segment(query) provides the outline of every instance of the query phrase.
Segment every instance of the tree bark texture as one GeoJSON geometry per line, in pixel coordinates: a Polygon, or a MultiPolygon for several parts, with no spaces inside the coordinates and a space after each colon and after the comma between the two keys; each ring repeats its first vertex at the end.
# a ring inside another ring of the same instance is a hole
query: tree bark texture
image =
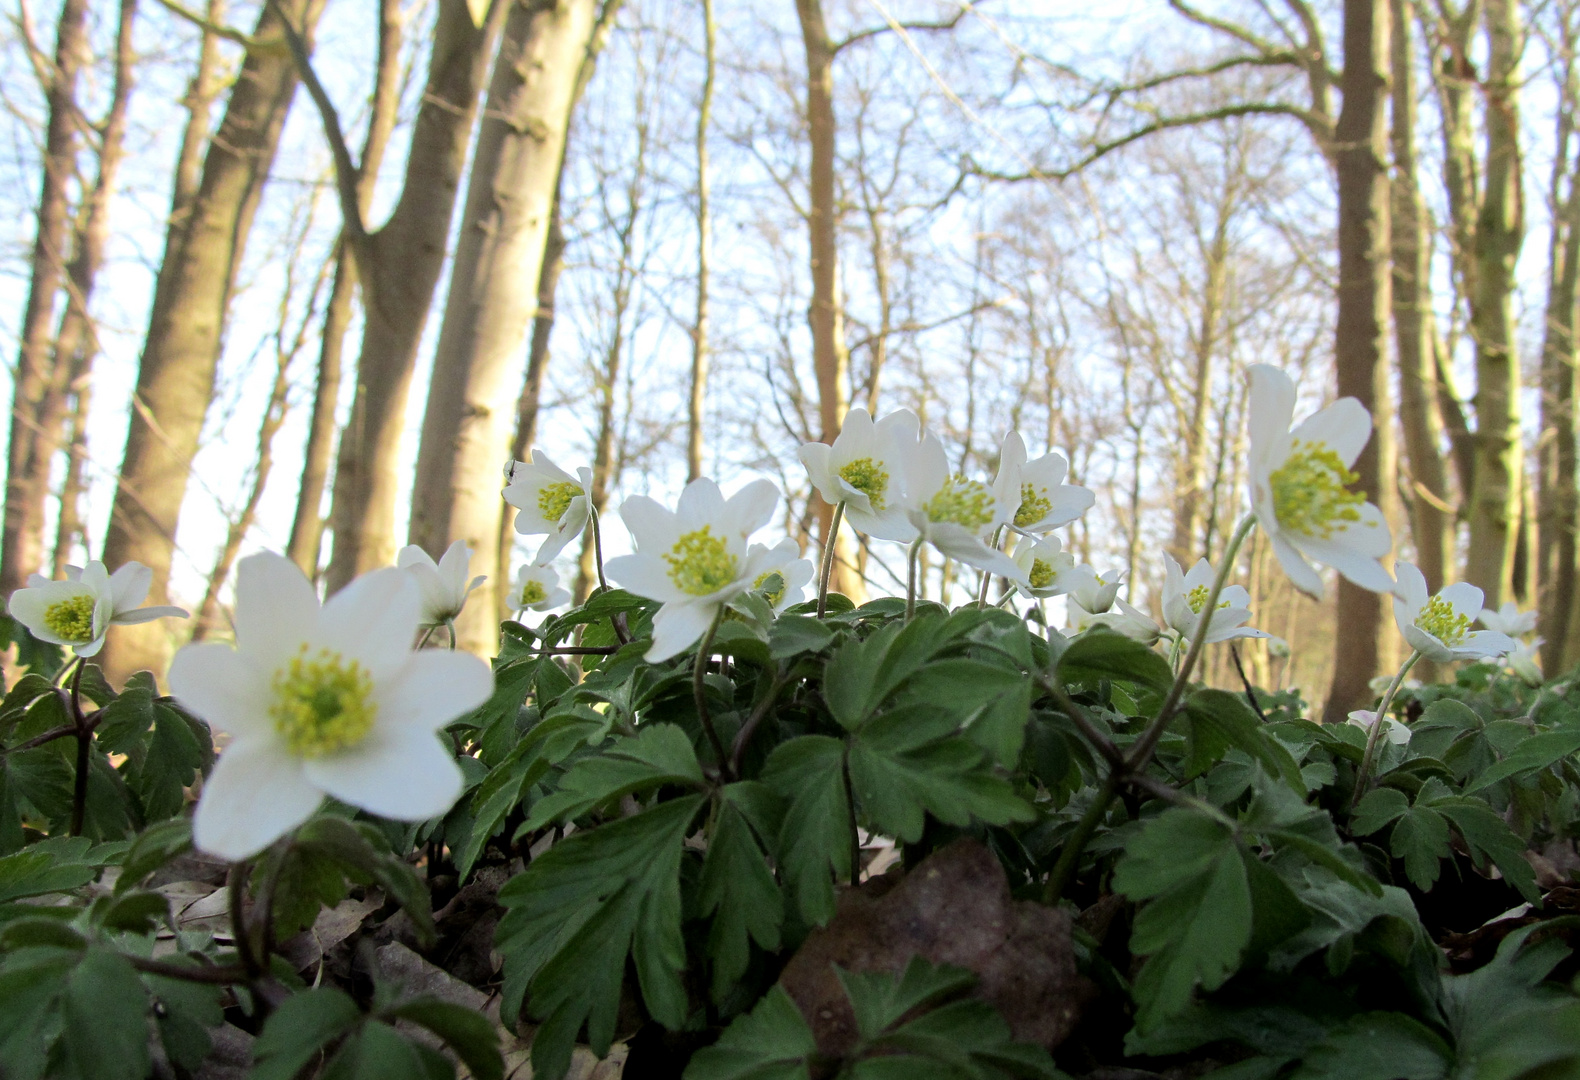
{"type": "MultiPolygon", "coordinates": [[[[337,249],[334,280],[322,330],[314,400],[287,554],[311,578],[317,578],[324,522],[320,507],[333,455],[337,407],[341,385],[345,336],[352,318],[356,279],[355,253],[343,238],[337,249]]],[[[401,81],[401,53],[404,20],[399,0],[381,0],[378,53],[372,108],[360,162],[357,190],[358,211],[365,217],[369,209],[378,173],[398,115],[401,81]]]]}
{"type": "Polygon", "coordinates": [[[40,412],[54,375],[51,357],[57,294],[61,287],[66,259],[65,244],[71,219],[69,185],[74,174],[78,140],[78,110],[76,95],[79,70],[87,59],[87,0],[65,0],[57,25],[56,47],[46,92],[48,114],[42,152],[42,176],[31,265],[31,278],[19,329],[20,346],[12,400],[3,521],[0,531],[0,596],[8,596],[43,566],[44,511],[53,443],[44,435],[40,412]]]}
{"type": "Polygon", "coordinates": [[[1182,448],[1177,463],[1175,515],[1171,554],[1182,567],[1190,567],[1208,551],[1201,532],[1203,513],[1203,492],[1207,454],[1209,403],[1213,399],[1212,379],[1227,286],[1229,231],[1234,193],[1225,190],[1211,239],[1202,252],[1205,275],[1194,347],[1195,352],[1190,415],[1181,417],[1182,448]]]}
{"type": "MultiPolygon", "coordinates": [[[[480,566],[493,568],[498,562],[501,475],[513,434],[512,377],[534,312],[548,228],[577,81],[596,24],[597,0],[516,0],[506,22],[475,155],[424,420],[413,495],[410,540],[437,556],[455,539],[466,540],[480,566]]],[[[456,623],[460,647],[489,655],[497,645],[497,577],[490,575],[456,623]]]]}
{"type": "MultiPolygon", "coordinates": [[[[835,185],[837,127],[833,99],[833,63],[838,52],[827,30],[821,0],[795,0],[807,64],[806,120],[809,142],[809,223],[812,291],[809,319],[813,348],[813,363],[819,398],[820,441],[831,444],[838,434],[848,407],[848,355],[844,347],[838,284],[838,213],[835,185]]],[[[860,602],[866,598],[853,544],[847,534],[831,537],[833,508],[814,491],[810,497],[817,507],[820,543],[834,542],[836,555],[831,588],[860,602]]]]}
{"type": "Polygon", "coordinates": [[[401,196],[387,224],[361,241],[357,263],[366,314],[350,420],[341,436],[332,495],[333,550],[326,577],[331,593],[362,572],[392,563],[396,552],[394,516],[398,486],[397,457],[417,352],[433,294],[444,265],[449,227],[491,52],[508,3],[496,1],[482,27],[476,26],[464,0],[441,0],[425,92],[413,132],[401,196]]]}
{"type": "Polygon", "coordinates": [[[1471,292],[1471,332],[1475,340],[1477,381],[1474,473],[1468,503],[1469,542],[1465,579],[1484,590],[1487,605],[1494,608],[1510,594],[1522,496],[1522,447],[1519,412],[1520,368],[1512,306],[1515,266],[1524,231],[1518,108],[1519,66],[1522,38],[1516,0],[1487,0],[1484,13],[1489,52],[1486,88],[1486,148],[1483,192],[1474,238],[1475,277],[1471,292]]]}
{"type": "Polygon", "coordinates": [[[697,213],[698,235],[695,317],[692,332],[693,349],[689,400],[687,453],[688,481],[698,479],[703,473],[705,404],[709,365],[708,312],[712,243],[708,133],[711,117],[715,75],[717,29],[712,0],[702,0],[705,73],[698,111],[695,144],[697,175],[697,213]]]}
{"type": "Polygon", "coordinates": [[[1391,0],[1392,40],[1391,136],[1393,159],[1391,218],[1393,314],[1399,373],[1399,410],[1409,471],[1407,496],[1417,564],[1434,592],[1451,580],[1455,561],[1454,539],[1455,521],[1442,447],[1443,433],[1438,410],[1430,272],[1430,233],[1419,187],[1416,146],[1417,89],[1413,63],[1413,0],[1391,0]]]}
{"type": "MultiPolygon", "coordinates": [[[[293,61],[281,50],[250,50],[206,155],[201,180],[183,219],[172,221],[156,286],[104,553],[104,562],[113,567],[134,560],[153,569],[150,603],[166,603],[178,519],[213,388],[228,306],[252,222],[297,83],[293,61]]],[[[116,629],[101,655],[106,673],[117,682],[138,669],[163,670],[169,653],[166,626],[156,622],[116,629]]],[[[321,0],[281,0],[262,9],[253,36],[266,41],[282,38],[281,14],[310,34],[322,9],[321,0]]]]}
{"type": "MultiPolygon", "coordinates": [[[[1360,489],[1388,515],[1393,478],[1387,451],[1391,428],[1386,357],[1390,292],[1388,257],[1389,221],[1389,186],[1387,182],[1387,137],[1383,105],[1388,89],[1389,11],[1387,0],[1344,0],[1342,103],[1332,158],[1337,172],[1339,272],[1335,362],[1338,394],[1355,397],[1373,413],[1374,433],[1354,465],[1360,489]]],[[[1342,722],[1349,712],[1370,700],[1369,682],[1378,671],[1392,640],[1385,642],[1386,598],[1341,579],[1338,583],[1334,673],[1325,704],[1324,722],[1342,722]]]]}

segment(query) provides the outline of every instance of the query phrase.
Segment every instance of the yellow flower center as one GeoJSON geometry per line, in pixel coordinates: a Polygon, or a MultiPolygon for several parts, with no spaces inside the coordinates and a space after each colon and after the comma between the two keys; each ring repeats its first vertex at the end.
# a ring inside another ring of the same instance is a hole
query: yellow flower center
{"type": "Polygon", "coordinates": [[[1365,494],[1347,490],[1347,485],[1357,482],[1358,475],[1346,468],[1336,453],[1323,443],[1296,443],[1290,456],[1269,478],[1277,521],[1284,528],[1316,538],[1329,538],[1342,523],[1352,523],[1361,520],[1360,506],[1366,502],[1365,494]]]}
{"type": "Polygon", "coordinates": [[[46,608],[43,618],[44,626],[63,641],[75,644],[84,644],[92,641],[94,637],[93,619],[96,601],[92,594],[83,593],[55,603],[46,608]]]}
{"type": "Polygon", "coordinates": [[[1014,523],[1017,527],[1026,528],[1045,518],[1052,508],[1051,500],[1046,497],[1046,488],[1040,493],[1032,483],[1024,483],[1021,488],[1021,502],[1015,515],[1014,523]]]}
{"type": "Polygon", "coordinates": [[[707,596],[730,584],[737,575],[737,559],[729,553],[725,539],[712,535],[710,525],[681,536],[670,551],[663,556],[669,567],[669,575],[675,586],[685,593],[695,596],[707,596]]]}
{"type": "Polygon", "coordinates": [[[522,587],[519,606],[525,608],[544,601],[547,597],[546,589],[541,583],[535,580],[529,580],[522,587]]]}
{"type": "Polygon", "coordinates": [[[1051,564],[1045,560],[1038,558],[1034,558],[1031,570],[1028,575],[1029,584],[1034,588],[1039,589],[1049,586],[1053,581],[1056,575],[1055,571],[1051,564]]]}
{"type": "Polygon", "coordinates": [[[870,456],[853,460],[838,470],[838,475],[852,487],[866,495],[874,512],[881,512],[885,506],[885,495],[889,481],[889,473],[882,468],[884,461],[874,462],[870,456]]]}
{"type": "Polygon", "coordinates": [[[1422,609],[1415,620],[1414,625],[1436,638],[1450,648],[1456,647],[1467,636],[1471,623],[1470,616],[1456,613],[1452,605],[1438,596],[1433,596],[1422,609]]]}
{"type": "Polygon", "coordinates": [[[770,570],[759,575],[755,580],[752,587],[754,591],[761,591],[771,607],[776,606],[784,597],[787,586],[786,580],[778,570],[770,570]]]}
{"type": "Polygon", "coordinates": [[[573,499],[584,493],[579,485],[566,481],[560,481],[546,485],[540,489],[538,497],[538,507],[546,522],[557,522],[562,518],[573,499]]]}
{"type": "Polygon", "coordinates": [[[956,476],[949,479],[939,491],[924,507],[929,520],[935,523],[954,523],[973,531],[980,531],[993,520],[995,498],[991,489],[981,481],[956,476]]]}
{"type": "Polygon", "coordinates": [[[305,643],[298,654],[275,673],[272,684],[273,700],[268,713],[292,753],[303,758],[317,758],[355,746],[371,731],[377,712],[371,676],[357,661],[346,662],[338,653],[322,648],[310,659],[305,643]]]}

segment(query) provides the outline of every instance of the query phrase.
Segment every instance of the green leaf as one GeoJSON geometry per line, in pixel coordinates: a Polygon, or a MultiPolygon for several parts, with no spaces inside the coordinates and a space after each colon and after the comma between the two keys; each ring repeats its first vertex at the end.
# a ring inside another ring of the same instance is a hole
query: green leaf
{"type": "Polygon", "coordinates": [[[1524,857],[1527,846],[1500,816],[1478,800],[1457,798],[1433,801],[1431,807],[1450,821],[1465,840],[1473,859],[1484,867],[1488,860],[1495,864],[1505,879],[1533,904],[1540,903],[1542,894],[1530,864],[1524,857]]]}
{"type": "Polygon", "coordinates": [[[441,1054],[412,1041],[389,1025],[371,1020],[349,1036],[321,1074],[323,1080],[453,1080],[455,1070],[441,1054]]]}
{"type": "Polygon", "coordinates": [[[156,892],[135,891],[110,898],[94,905],[95,919],[101,927],[108,930],[144,934],[151,933],[160,925],[169,921],[170,913],[169,901],[164,895],[156,892]]]}
{"type": "Polygon", "coordinates": [[[823,696],[837,721],[849,730],[856,730],[887,697],[907,679],[917,672],[943,648],[971,627],[967,621],[948,618],[942,610],[936,608],[921,612],[908,624],[891,623],[876,631],[863,641],[849,641],[836,650],[825,669],[823,696]]]}
{"type": "Polygon", "coordinates": [[[966,827],[975,818],[992,825],[1034,819],[1032,808],[1016,795],[1008,782],[990,772],[979,748],[961,738],[948,738],[913,748],[904,748],[905,735],[895,727],[880,728],[882,721],[872,724],[851,746],[849,764],[852,788],[866,816],[881,831],[913,844],[922,838],[925,811],[947,824],[966,827]]]}
{"type": "Polygon", "coordinates": [[[636,735],[618,739],[600,754],[574,763],[561,780],[558,789],[534,805],[525,827],[530,830],[560,819],[572,819],[625,795],[670,784],[702,788],[706,783],[692,743],[682,728],[672,724],[655,724],[643,727],[636,735]]]}
{"type": "MultiPolygon", "coordinates": [[[[156,1002],[155,1012],[161,1040],[170,1059],[189,1072],[196,1073],[213,1046],[209,1031],[224,1022],[221,987],[170,978],[144,975],[144,981],[151,989],[156,1002]]],[[[179,958],[171,958],[170,963],[185,965],[194,962],[179,958]]]]}
{"type": "Polygon", "coordinates": [[[53,892],[66,892],[80,887],[95,879],[105,863],[106,844],[97,849],[88,838],[57,837],[45,840],[0,859],[0,903],[53,892]]]}
{"type": "Polygon", "coordinates": [[[501,1080],[504,1073],[504,1060],[500,1050],[497,1030],[485,1016],[471,1009],[431,997],[420,997],[403,1002],[390,1012],[391,1016],[406,1019],[426,1028],[445,1041],[462,1060],[477,1080],[501,1080]]]}
{"type": "Polygon", "coordinates": [[[1362,836],[1374,833],[1406,814],[1409,809],[1409,800],[1404,793],[1394,788],[1382,787],[1369,791],[1357,806],[1350,822],[1350,831],[1356,835],[1362,836]]]}
{"type": "Polygon", "coordinates": [[[807,653],[819,652],[833,640],[833,630],[822,620],[804,615],[782,614],[772,624],[768,635],[769,655],[773,660],[784,660],[807,653]]]}
{"type": "Polygon", "coordinates": [[[1124,636],[1099,627],[1085,632],[1072,641],[1058,661],[1058,675],[1067,684],[1093,684],[1104,679],[1136,683],[1161,693],[1169,690],[1174,678],[1167,660],[1150,648],[1124,636]]]}
{"type": "Polygon", "coordinates": [[[506,908],[495,938],[507,966],[503,1016],[514,1018],[527,991],[532,1014],[544,1021],[533,1040],[533,1071],[545,1080],[555,1080],[565,1073],[576,1032],[586,1023],[590,1045],[602,1057],[613,1039],[628,954],[633,957],[644,1002],[651,1016],[672,1029],[680,1027],[687,1013],[687,997],[679,976],[685,964],[679,879],[682,844],[705,798],[694,795],[668,801],[641,813],[577,833],[549,849],[501,889],[498,902],[506,908]]]}
{"type": "Polygon", "coordinates": [[[1401,1013],[1375,1012],[1356,1017],[1331,1035],[1325,1043],[1311,1050],[1291,1080],[1441,1080],[1448,1075],[1451,1053],[1441,1038],[1416,1020],[1401,1013]]]}
{"type": "Polygon", "coordinates": [[[116,952],[91,947],[70,975],[62,1001],[65,1049],[82,1077],[97,1080],[142,1080],[149,1070],[148,993],[130,963],[116,952]]]}
{"type": "Polygon", "coordinates": [[[738,1017],[713,1045],[696,1051],[683,1074],[683,1080],[810,1080],[808,1060],[817,1050],[815,1038],[799,1010],[781,984],[775,984],[751,1012],[738,1017]]]}
{"type": "Polygon", "coordinates": [[[184,718],[166,705],[156,704],[153,708],[154,731],[145,759],[132,784],[142,803],[145,819],[162,820],[178,814],[184,805],[183,788],[188,787],[209,762],[205,742],[184,718]]]}
{"type": "Polygon", "coordinates": [[[1029,715],[1032,690],[1031,679],[1020,670],[966,658],[951,658],[930,663],[906,682],[901,701],[925,703],[930,708],[948,711],[958,716],[968,739],[984,749],[1006,768],[1012,768],[1019,759],[1029,715]]]}
{"type": "Polygon", "coordinates": [[[945,965],[934,966],[920,956],[914,956],[898,980],[886,972],[850,972],[836,966],[835,972],[852,1005],[860,1035],[867,1040],[874,1039],[915,1009],[961,993],[976,983],[976,976],[966,969],[945,965]]]}
{"type": "Polygon", "coordinates": [[[828,736],[810,735],[787,740],[769,754],[761,779],[789,802],[777,846],[779,863],[804,920],[820,926],[833,917],[835,905],[831,874],[848,877],[851,863],[850,809],[844,779],[844,743],[828,736]]]}
{"type": "Polygon", "coordinates": [[[191,821],[187,818],[177,817],[150,826],[135,839],[122,862],[121,872],[115,883],[114,890],[118,894],[139,884],[153,872],[177,857],[193,848],[191,821]]]}
{"type": "Polygon", "coordinates": [[[764,785],[733,784],[725,789],[714,834],[710,839],[697,894],[702,915],[712,916],[708,945],[713,961],[712,995],[720,1002],[745,973],[749,959],[749,940],[770,953],[780,948],[780,930],[784,917],[783,897],[767,863],[767,857],[746,816],[732,796],[744,787],[764,785]]]}
{"type": "Polygon", "coordinates": [[[1449,827],[1444,817],[1435,810],[1418,804],[1401,816],[1393,827],[1389,845],[1392,855],[1404,859],[1406,872],[1411,881],[1424,892],[1430,890],[1440,873],[1440,860],[1451,855],[1449,827]]]}
{"type": "Polygon", "coordinates": [[[140,672],[129,679],[123,692],[103,708],[95,733],[96,742],[106,754],[126,754],[137,763],[141,763],[146,753],[146,736],[154,724],[154,701],[158,693],[153,678],[148,672],[140,672]]]}
{"type": "Polygon", "coordinates": [[[271,1014],[253,1048],[255,1064],[248,1080],[291,1080],[329,1042],[361,1024],[362,1015],[353,1000],[345,993],[332,987],[319,987],[289,997],[271,1014]]]}
{"type": "Polygon", "coordinates": [[[509,815],[550,767],[549,759],[540,752],[535,740],[520,742],[498,766],[491,770],[478,787],[471,802],[472,826],[467,838],[454,856],[459,881],[464,882],[490,839],[499,833],[509,815]]]}
{"type": "Polygon", "coordinates": [[[1520,742],[1510,754],[1476,778],[1464,790],[1465,795],[1475,792],[1504,780],[1553,765],[1580,750],[1580,729],[1568,728],[1531,735],[1520,742]]]}
{"type": "Polygon", "coordinates": [[[436,936],[428,889],[413,867],[389,850],[388,843],[376,827],[366,822],[354,823],[330,814],[320,814],[309,821],[298,830],[293,848],[330,858],[377,883],[407,914],[421,938],[430,941],[436,936]]]}
{"type": "Polygon", "coordinates": [[[1231,832],[1220,823],[1189,809],[1176,807],[1147,822],[1129,843],[1114,875],[1114,889],[1136,900],[1151,899],[1135,918],[1131,941],[1132,952],[1149,957],[1134,985],[1138,1008],[1137,1027],[1143,1033],[1187,1007],[1196,983],[1209,990],[1217,988],[1237,969],[1242,953],[1250,943],[1253,923],[1252,896],[1241,852],[1231,832]]]}
{"type": "Polygon", "coordinates": [[[1283,745],[1263,731],[1263,724],[1241,696],[1221,690],[1206,689],[1193,693],[1187,698],[1184,710],[1188,725],[1186,767],[1188,777],[1194,777],[1208,770],[1222,758],[1224,751],[1231,747],[1241,750],[1260,763],[1270,775],[1279,777],[1302,797],[1306,794],[1305,784],[1298,765],[1283,745]]]}

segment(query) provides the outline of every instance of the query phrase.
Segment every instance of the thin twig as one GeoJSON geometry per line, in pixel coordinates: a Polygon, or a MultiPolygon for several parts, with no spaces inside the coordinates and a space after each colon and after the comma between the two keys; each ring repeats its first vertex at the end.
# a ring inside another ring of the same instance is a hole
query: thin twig
{"type": "Polygon", "coordinates": [[[1242,663],[1237,644],[1231,641],[1230,646],[1231,657],[1244,687],[1245,693],[1250,706],[1264,724],[1268,722],[1265,714],[1260,705],[1253,686],[1242,663]]]}
{"type": "Polygon", "coordinates": [[[718,611],[698,645],[693,672],[693,682],[694,700],[700,723],[715,753],[721,774],[727,782],[733,777],[730,760],[711,720],[706,701],[705,673],[713,640],[726,608],[721,604],[718,611]]]}
{"type": "Polygon", "coordinates": [[[824,541],[824,547],[821,558],[816,615],[820,619],[825,618],[827,597],[833,565],[838,533],[844,514],[846,503],[842,500],[835,504],[828,533],[824,541]]]}
{"type": "Polygon", "coordinates": [[[736,776],[742,775],[742,766],[745,752],[753,736],[766,718],[784,687],[789,685],[792,680],[781,673],[782,669],[776,668],[776,673],[769,691],[753,710],[733,740],[730,753],[731,772],[736,776]]]}

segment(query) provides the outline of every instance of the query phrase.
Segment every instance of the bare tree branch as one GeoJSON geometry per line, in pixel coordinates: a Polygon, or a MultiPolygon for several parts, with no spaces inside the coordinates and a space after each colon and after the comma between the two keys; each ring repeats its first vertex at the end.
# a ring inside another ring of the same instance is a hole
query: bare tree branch
{"type": "Polygon", "coordinates": [[[962,6],[950,19],[934,22],[918,22],[900,23],[895,26],[887,24],[872,27],[855,32],[838,42],[832,43],[832,50],[836,55],[848,46],[873,37],[899,29],[907,31],[951,31],[972,10],[967,6],[962,6]]]}

